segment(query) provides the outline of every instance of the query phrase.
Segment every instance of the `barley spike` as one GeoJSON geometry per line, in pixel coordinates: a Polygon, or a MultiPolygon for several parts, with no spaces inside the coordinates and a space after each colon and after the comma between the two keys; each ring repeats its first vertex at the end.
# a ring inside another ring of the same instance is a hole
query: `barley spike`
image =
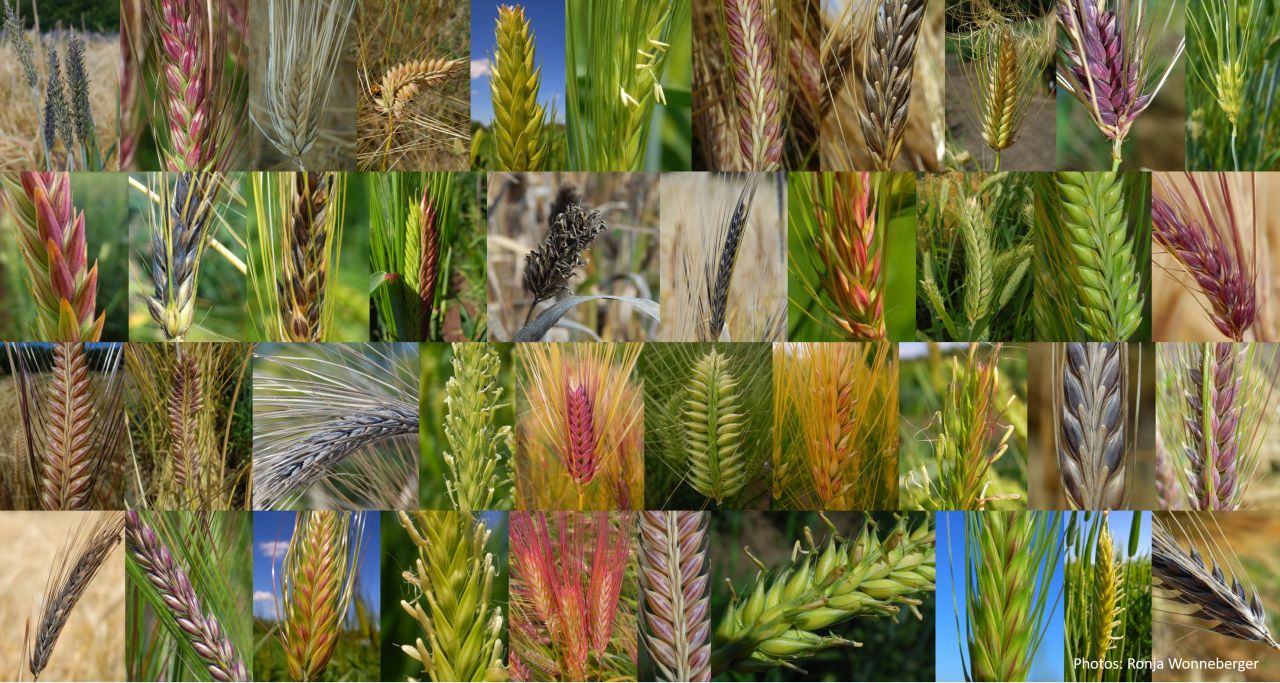
{"type": "Polygon", "coordinates": [[[1124,341],[1133,335],[1141,321],[1143,301],[1140,281],[1135,261],[1133,240],[1128,237],[1122,175],[1110,172],[1058,172],[1057,181],[1063,221],[1071,251],[1071,261],[1076,265],[1077,285],[1073,290],[1081,317],[1079,323],[1090,339],[1101,341],[1124,341]]]}
{"type": "Polygon", "coordinates": [[[334,186],[334,174],[301,172],[295,175],[294,199],[284,232],[285,253],[277,286],[283,325],[289,341],[300,342],[319,341],[322,330],[321,324],[330,261],[328,257],[330,229],[329,205],[331,192],[334,186]]]}
{"type": "Polygon", "coordinates": [[[47,666],[62,631],[76,606],[90,584],[120,540],[124,524],[124,517],[117,513],[98,513],[96,521],[83,523],[60,549],[52,565],[43,597],[43,604],[27,658],[28,670],[37,679],[47,666]]]}
{"type": "Polygon", "coordinates": [[[1280,645],[1269,631],[1265,610],[1256,590],[1250,599],[1239,575],[1231,577],[1210,557],[1207,562],[1193,545],[1186,550],[1175,540],[1160,516],[1156,516],[1152,531],[1152,571],[1164,596],[1191,609],[1190,615],[1202,620],[1208,630],[1238,639],[1263,643],[1276,650],[1280,650],[1280,645]]]}
{"type": "Polygon", "coordinates": [[[216,681],[250,681],[245,665],[214,615],[205,612],[186,571],[179,565],[166,544],[149,524],[141,518],[139,511],[126,512],[126,536],[130,557],[141,569],[146,578],[159,594],[174,620],[212,679],[216,681]]]}
{"type": "Polygon", "coordinates": [[[421,664],[425,673],[434,681],[505,681],[508,675],[503,663],[502,610],[493,599],[493,584],[497,573],[493,555],[485,550],[491,533],[484,523],[466,512],[398,512],[399,521],[418,550],[412,568],[401,573],[414,599],[400,601],[400,607],[419,624],[424,634],[413,643],[399,646],[404,653],[421,664]]]}
{"type": "Polygon", "coordinates": [[[1064,489],[1073,508],[1093,510],[1123,507],[1126,491],[1126,397],[1127,367],[1122,346],[1117,343],[1067,343],[1062,370],[1062,400],[1059,418],[1058,460],[1064,489]]]}
{"type": "Polygon", "coordinates": [[[494,115],[493,131],[495,136],[495,169],[503,171],[541,171],[548,150],[544,128],[548,125],[543,107],[537,102],[541,83],[541,67],[535,67],[535,49],[533,37],[523,6],[499,5],[496,26],[495,50],[490,78],[494,115]]]}
{"type": "Polygon", "coordinates": [[[497,426],[497,412],[502,403],[503,388],[499,382],[500,358],[493,346],[477,343],[454,343],[452,361],[453,374],[445,385],[447,413],[444,422],[444,431],[448,449],[443,455],[446,466],[445,484],[452,506],[459,511],[466,512],[494,509],[497,502],[497,491],[507,483],[506,469],[499,455],[498,446],[510,438],[511,426],[497,426]]]}
{"type": "Polygon", "coordinates": [[[746,418],[742,410],[738,388],[739,381],[731,371],[728,356],[711,349],[694,364],[680,420],[683,428],[689,460],[691,485],[701,494],[712,499],[719,505],[739,492],[747,482],[745,457],[740,451],[746,418]]]}
{"type": "Polygon", "coordinates": [[[860,126],[877,170],[888,171],[900,152],[907,118],[918,33],[925,6],[924,0],[878,0],[862,70],[862,108],[858,112],[860,126]]]}
{"type": "Polygon", "coordinates": [[[712,666],[714,671],[760,672],[779,666],[797,667],[795,662],[829,648],[857,644],[826,631],[831,627],[854,617],[890,616],[920,604],[920,595],[934,590],[935,566],[935,534],[928,520],[913,523],[902,515],[891,529],[880,530],[866,521],[856,536],[845,540],[833,532],[822,547],[816,543],[811,532],[806,530],[804,544],[798,542],[790,560],[775,570],[761,573],[751,588],[734,598],[717,624],[712,643],[712,666]]]}
{"type": "Polygon", "coordinates": [[[780,165],[783,143],[781,93],[777,66],[774,56],[774,38],[767,29],[771,13],[760,0],[723,0],[724,23],[739,115],[738,126],[739,152],[747,170],[768,171],[777,169],[780,165]]]}
{"type": "Polygon", "coordinates": [[[711,676],[709,637],[710,629],[708,594],[709,571],[707,527],[710,513],[689,511],[676,512],[647,511],[640,513],[639,527],[640,547],[640,575],[644,643],[664,681],[709,681],[711,676]]]}

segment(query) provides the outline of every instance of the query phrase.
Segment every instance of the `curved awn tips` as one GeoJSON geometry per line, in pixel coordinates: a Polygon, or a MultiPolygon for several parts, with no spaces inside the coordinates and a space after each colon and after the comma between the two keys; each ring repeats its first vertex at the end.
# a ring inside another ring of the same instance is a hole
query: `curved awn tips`
{"type": "Polygon", "coordinates": [[[253,504],[258,510],[286,507],[308,494],[338,508],[379,507],[389,509],[417,500],[418,360],[416,344],[297,344],[286,350],[281,346],[255,356],[253,504]]]}

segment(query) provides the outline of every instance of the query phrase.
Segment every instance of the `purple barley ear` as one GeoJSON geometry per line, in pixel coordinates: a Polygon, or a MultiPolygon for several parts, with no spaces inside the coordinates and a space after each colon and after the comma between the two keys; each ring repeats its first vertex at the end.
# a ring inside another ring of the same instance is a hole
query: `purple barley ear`
{"type": "Polygon", "coordinates": [[[571,386],[566,383],[566,397],[567,419],[569,432],[568,450],[564,458],[566,466],[575,482],[581,486],[589,484],[596,475],[598,463],[594,441],[595,423],[591,392],[586,385],[571,386]]]}
{"type": "Polygon", "coordinates": [[[1063,29],[1060,47],[1064,64],[1058,73],[1058,83],[1085,106],[1098,129],[1113,143],[1113,170],[1119,166],[1121,145],[1138,116],[1144,111],[1161,88],[1183,51],[1185,40],[1181,40],[1168,66],[1161,73],[1155,70],[1151,36],[1152,24],[1146,14],[1146,3],[1141,0],[1058,0],[1058,17],[1063,29]]]}
{"type": "Polygon", "coordinates": [[[1235,209],[1225,174],[1186,174],[1189,190],[1177,188],[1164,174],[1156,173],[1158,190],[1152,197],[1152,239],[1173,257],[1196,285],[1210,306],[1208,313],[1216,328],[1229,338],[1239,342],[1257,322],[1256,266],[1253,253],[1247,253],[1244,244],[1253,242],[1245,236],[1242,217],[1235,209]]]}

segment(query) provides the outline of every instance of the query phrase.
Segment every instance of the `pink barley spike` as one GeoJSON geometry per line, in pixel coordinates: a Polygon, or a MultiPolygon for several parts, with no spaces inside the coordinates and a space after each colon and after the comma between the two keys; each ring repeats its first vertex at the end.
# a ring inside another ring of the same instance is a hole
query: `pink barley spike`
{"type": "Polygon", "coordinates": [[[595,446],[595,429],[592,396],[585,383],[576,387],[566,384],[566,396],[567,418],[569,433],[568,453],[564,456],[565,464],[575,482],[580,485],[588,484],[593,480],[597,472],[598,462],[595,446]]]}

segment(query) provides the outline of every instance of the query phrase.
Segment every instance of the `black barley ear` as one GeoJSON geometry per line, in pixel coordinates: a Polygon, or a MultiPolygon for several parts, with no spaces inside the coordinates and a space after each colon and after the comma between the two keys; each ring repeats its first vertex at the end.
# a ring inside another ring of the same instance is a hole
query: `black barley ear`
{"type": "Polygon", "coordinates": [[[533,305],[551,298],[568,288],[568,283],[576,269],[587,264],[583,254],[607,227],[598,210],[586,210],[577,202],[579,198],[571,186],[563,186],[552,206],[552,215],[548,232],[540,244],[526,255],[523,277],[524,288],[533,296],[533,305]]]}
{"type": "Polygon", "coordinates": [[[124,517],[119,513],[100,513],[92,520],[83,520],[55,556],[46,587],[41,610],[27,657],[29,671],[36,679],[46,667],[61,633],[78,602],[111,553],[121,540],[124,527],[124,517]]]}

